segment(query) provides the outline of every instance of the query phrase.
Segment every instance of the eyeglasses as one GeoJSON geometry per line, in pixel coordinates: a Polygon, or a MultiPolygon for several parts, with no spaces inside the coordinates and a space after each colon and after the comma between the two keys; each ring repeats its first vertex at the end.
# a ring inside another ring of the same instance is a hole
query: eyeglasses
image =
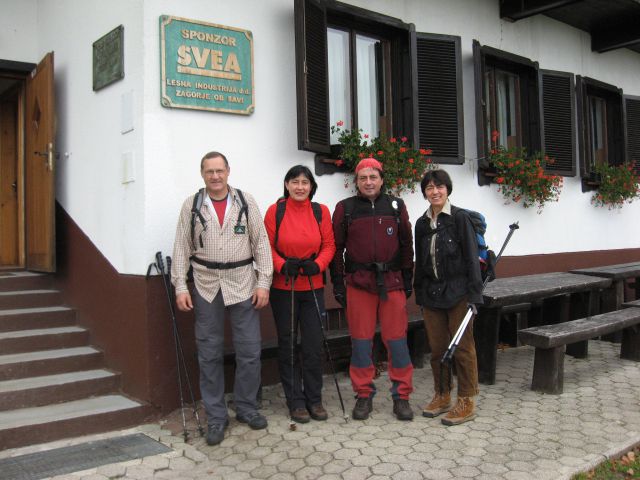
{"type": "Polygon", "coordinates": [[[217,169],[215,170],[208,170],[204,171],[204,175],[208,177],[219,176],[225,175],[224,174],[228,171],[224,169],[217,169]]]}
{"type": "Polygon", "coordinates": [[[443,184],[441,185],[435,185],[429,184],[425,189],[426,192],[432,192],[436,190],[446,190],[447,186],[443,184]]]}

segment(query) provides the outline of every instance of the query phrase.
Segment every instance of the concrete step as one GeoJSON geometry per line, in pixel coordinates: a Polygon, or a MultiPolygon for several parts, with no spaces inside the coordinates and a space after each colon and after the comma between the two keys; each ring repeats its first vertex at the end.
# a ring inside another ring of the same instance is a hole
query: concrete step
{"type": "Polygon", "coordinates": [[[41,289],[37,290],[26,290],[0,291],[0,309],[9,309],[28,308],[58,305],[62,304],[62,298],[61,294],[58,290],[46,289],[41,289]]]}
{"type": "Polygon", "coordinates": [[[46,307],[11,309],[0,310],[0,332],[31,329],[59,327],[65,326],[74,325],[76,321],[76,313],[74,309],[63,306],[52,306],[46,307]]]}
{"type": "Polygon", "coordinates": [[[120,395],[108,395],[73,401],[54,405],[13,410],[0,412],[0,450],[36,444],[73,436],[84,435],[127,427],[139,423],[150,413],[149,407],[120,395]]]}
{"type": "Polygon", "coordinates": [[[0,411],[40,406],[71,401],[98,395],[103,395],[117,391],[119,387],[120,375],[104,369],[98,369],[35,377],[31,377],[14,380],[0,381],[0,411]]]}
{"type": "Polygon", "coordinates": [[[102,352],[90,346],[47,350],[4,355],[0,355],[0,381],[11,380],[33,376],[41,376],[83,370],[95,369],[102,366],[103,358],[102,352]]]}
{"type": "Polygon", "coordinates": [[[53,281],[53,276],[49,274],[37,273],[25,271],[4,271],[0,273],[0,291],[8,291],[42,289],[46,289],[51,288],[53,281]]]}
{"type": "Polygon", "coordinates": [[[0,350],[3,354],[20,353],[50,349],[76,347],[86,345],[89,339],[89,332],[84,328],[77,326],[62,327],[39,329],[24,330],[5,332],[0,332],[0,350]]]}

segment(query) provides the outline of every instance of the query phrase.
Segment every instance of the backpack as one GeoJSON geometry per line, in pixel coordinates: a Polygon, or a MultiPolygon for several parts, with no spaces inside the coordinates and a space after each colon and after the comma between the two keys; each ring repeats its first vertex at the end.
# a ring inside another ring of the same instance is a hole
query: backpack
{"type": "Polygon", "coordinates": [[[478,257],[480,264],[480,268],[483,281],[491,281],[495,279],[495,269],[496,257],[494,252],[488,248],[484,235],[485,235],[487,226],[485,218],[480,212],[467,209],[459,208],[467,213],[472,223],[476,236],[476,240],[478,248],[478,257]]]}
{"type": "MultiPolygon", "coordinates": [[[[203,232],[207,230],[206,221],[200,210],[201,209],[204,197],[204,188],[202,188],[195,194],[191,210],[191,238],[194,243],[196,218],[198,218],[203,226],[203,232]]],[[[236,228],[240,224],[241,218],[244,212],[248,226],[248,205],[241,190],[235,189],[240,200],[241,206],[236,224],[236,228]]],[[[203,248],[202,231],[199,237],[200,248],[203,248]]]]}

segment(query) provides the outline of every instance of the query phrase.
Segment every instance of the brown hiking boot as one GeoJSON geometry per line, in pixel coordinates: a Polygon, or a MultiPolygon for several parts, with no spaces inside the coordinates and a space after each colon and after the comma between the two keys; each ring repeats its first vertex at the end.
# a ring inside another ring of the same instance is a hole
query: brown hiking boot
{"type": "Polygon", "coordinates": [[[326,410],[322,404],[316,404],[308,408],[309,413],[312,419],[319,421],[323,421],[328,419],[328,414],[326,410]]]}
{"type": "Polygon", "coordinates": [[[311,420],[308,412],[305,408],[300,407],[290,410],[290,417],[294,422],[301,423],[307,423],[311,420]]]}
{"type": "Polygon", "coordinates": [[[443,394],[436,393],[430,403],[423,408],[422,414],[424,417],[433,418],[446,412],[450,410],[451,406],[451,401],[450,392],[443,394]]]}
{"type": "Polygon", "coordinates": [[[458,397],[455,407],[447,413],[447,415],[441,420],[442,424],[449,426],[458,425],[475,418],[474,407],[474,401],[472,397],[458,397]]]}

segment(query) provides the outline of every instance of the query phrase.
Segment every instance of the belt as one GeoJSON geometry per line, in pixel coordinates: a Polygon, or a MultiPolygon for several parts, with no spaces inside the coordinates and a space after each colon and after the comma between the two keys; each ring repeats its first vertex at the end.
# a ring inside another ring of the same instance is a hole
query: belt
{"type": "Polygon", "coordinates": [[[198,258],[193,255],[190,260],[206,267],[209,269],[213,269],[224,270],[232,269],[247,265],[253,263],[253,257],[243,260],[232,262],[211,262],[204,260],[198,258]]]}
{"type": "Polygon", "coordinates": [[[362,263],[354,262],[348,259],[345,263],[345,268],[346,272],[351,273],[355,272],[357,270],[363,270],[372,271],[375,273],[377,292],[382,300],[387,300],[387,291],[384,282],[384,277],[383,273],[390,271],[400,271],[400,266],[398,261],[386,262],[380,262],[362,263]]]}

